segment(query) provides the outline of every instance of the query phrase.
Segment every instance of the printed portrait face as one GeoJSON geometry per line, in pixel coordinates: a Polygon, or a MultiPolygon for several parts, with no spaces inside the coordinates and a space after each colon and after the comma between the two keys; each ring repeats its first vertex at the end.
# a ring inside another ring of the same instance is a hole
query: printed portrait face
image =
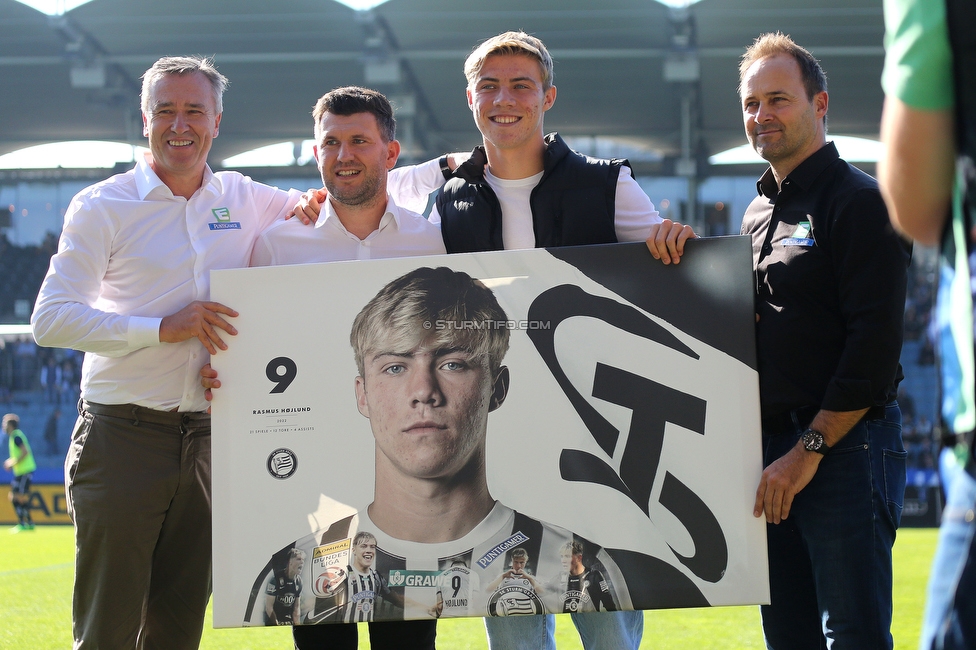
{"type": "Polygon", "coordinates": [[[293,578],[300,573],[304,565],[304,557],[296,555],[290,558],[287,570],[288,578],[293,578]]]}
{"type": "Polygon", "coordinates": [[[493,378],[486,358],[463,349],[431,349],[425,341],[411,350],[383,349],[369,353],[364,360],[364,376],[356,379],[357,404],[361,414],[368,418],[376,443],[378,468],[381,463],[404,476],[426,479],[450,478],[466,468],[484,471],[484,452],[488,413],[500,404],[507,386],[507,369],[503,368],[493,378]]]}
{"type": "Polygon", "coordinates": [[[376,548],[376,541],[374,537],[370,536],[363,536],[358,538],[352,548],[353,560],[353,566],[358,570],[362,572],[370,568],[375,560],[376,548]]]}
{"type": "Polygon", "coordinates": [[[571,569],[573,556],[571,550],[567,548],[562,548],[560,551],[560,559],[561,567],[563,571],[568,571],[571,569]]]}
{"type": "Polygon", "coordinates": [[[512,569],[517,573],[522,573],[524,569],[527,562],[527,556],[512,556],[512,569]]]}

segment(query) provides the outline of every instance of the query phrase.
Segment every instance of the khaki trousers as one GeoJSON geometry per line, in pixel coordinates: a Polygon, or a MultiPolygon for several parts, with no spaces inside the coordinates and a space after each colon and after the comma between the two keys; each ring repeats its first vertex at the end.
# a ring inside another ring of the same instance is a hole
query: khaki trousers
{"type": "Polygon", "coordinates": [[[65,479],[68,510],[75,526],[76,558],[72,611],[75,650],[194,649],[199,646],[206,608],[211,592],[211,509],[210,416],[203,413],[164,412],[131,405],[102,405],[81,401],[79,415],[65,463],[65,479]]]}

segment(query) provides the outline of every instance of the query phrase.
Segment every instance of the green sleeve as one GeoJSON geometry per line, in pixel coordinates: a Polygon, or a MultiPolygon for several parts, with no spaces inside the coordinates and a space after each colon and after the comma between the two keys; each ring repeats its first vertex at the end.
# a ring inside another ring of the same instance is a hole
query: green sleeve
{"type": "Polygon", "coordinates": [[[946,23],[945,0],[884,0],[885,36],[886,57],[882,77],[882,85],[886,94],[897,98],[912,108],[924,110],[939,110],[953,106],[952,59],[946,23]]]}

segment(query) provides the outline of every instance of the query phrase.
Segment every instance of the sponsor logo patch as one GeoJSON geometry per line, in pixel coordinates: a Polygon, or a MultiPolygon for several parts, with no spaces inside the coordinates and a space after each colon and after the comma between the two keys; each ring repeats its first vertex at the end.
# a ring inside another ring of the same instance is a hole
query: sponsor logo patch
{"type": "Polygon", "coordinates": [[[497,558],[503,556],[509,550],[523,543],[529,541],[529,538],[520,531],[514,534],[513,536],[497,545],[484,554],[482,557],[477,560],[477,564],[483,569],[489,566],[497,558]]]}
{"type": "Polygon", "coordinates": [[[311,572],[312,580],[312,590],[315,596],[322,598],[339,598],[344,591],[346,584],[348,557],[351,546],[352,539],[345,539],[317,547],[312,550],[311,572]]]}
{"type": "Polygon", "coordinates": [[[241,230],[241,223],[232,221],[229,209],[225,207],[220,207],[211,209],[213,215],[217,222],[208,224],[210,230],[214,231],[221,230],[241,230]]]}

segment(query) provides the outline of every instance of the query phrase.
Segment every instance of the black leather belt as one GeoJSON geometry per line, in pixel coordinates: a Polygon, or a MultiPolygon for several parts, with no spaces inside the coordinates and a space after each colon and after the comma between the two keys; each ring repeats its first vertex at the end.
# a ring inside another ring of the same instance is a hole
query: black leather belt
{"type": "Polygon", "coordinates": [[[173,426],[177,426],[195,421],[210,420],[210,415],[204,412],[189,412],[163,411],[132,404],[105,405],[81,400],[78,408],[100,416],[113,417],[132,421],[136,426],[140,422],[173,426]]]}

